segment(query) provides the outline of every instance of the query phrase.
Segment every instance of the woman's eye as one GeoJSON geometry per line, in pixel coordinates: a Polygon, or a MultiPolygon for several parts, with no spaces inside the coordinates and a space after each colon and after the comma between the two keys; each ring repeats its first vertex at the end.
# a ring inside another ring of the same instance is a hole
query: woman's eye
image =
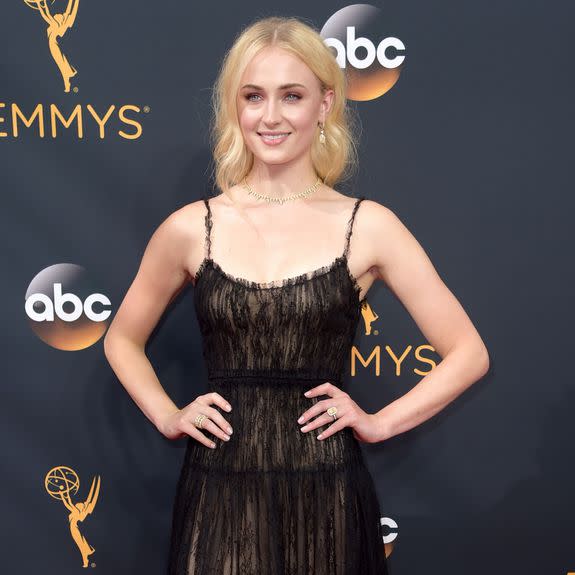
{"type": "MultiPolygon", "coordinates": [[[[297,94],[293,93],[286,94],[286,98],[293,100],[295,99],[296,101],[302,98],[301,97],[301,96],[297,94]],[[295,98],[290,98],[292,96],[295,98]]],[[[246,98],[249,101],[257,101],[251,98],[253,97],[259,97],[259,94],[252,93],[247,95],[246,98]]]]}

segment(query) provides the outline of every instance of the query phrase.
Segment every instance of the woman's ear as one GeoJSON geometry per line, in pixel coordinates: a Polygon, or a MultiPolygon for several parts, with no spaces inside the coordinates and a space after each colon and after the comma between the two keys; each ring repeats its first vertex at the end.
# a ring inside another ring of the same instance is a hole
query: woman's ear
{"type": "Polygon", "coordinates": [[[322,97],[321,108],[319,120],[320,122],[324,123],[326,118],[329,114],[332,107],[335,94],[333,90],[329,89],[325,91],[322,97]]]}

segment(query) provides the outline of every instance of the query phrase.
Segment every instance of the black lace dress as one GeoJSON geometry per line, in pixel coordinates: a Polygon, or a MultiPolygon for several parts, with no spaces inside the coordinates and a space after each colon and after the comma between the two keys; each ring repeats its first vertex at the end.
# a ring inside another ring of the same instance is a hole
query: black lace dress
{"type": "Polygon", "coordinates": [[[234,429],[229,442],[205,432],[217,444],[214,450],[189,437],[174,501],[168,575],[387,575],[387,570],[376,489],[350,426],[320,441],[316,437],[328,425],[303,433],[296,419],[325,395],[307,399],[302,393],[328,380],[344,390],[342,381],[361,312],[360,288],[347,263],[353,220],[363,197],[356,200],[348,225],[343,253],[330,264],[298,276],[264,284],[229,275],[210,256],[212,217],[209,201],[205,197],[206,255],[196,274],[194,301],[208,374],[209,389],[218,392],[233,405],[231,413],[218,408],[234,429]]]}

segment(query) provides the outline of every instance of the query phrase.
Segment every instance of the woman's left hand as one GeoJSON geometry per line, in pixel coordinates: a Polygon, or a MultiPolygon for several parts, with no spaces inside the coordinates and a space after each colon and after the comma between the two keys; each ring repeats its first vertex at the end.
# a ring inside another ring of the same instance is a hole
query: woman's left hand
{"type": "Polygon", "coordinates": [[[367,413],[358,406],[349,395],[330,382],[326,382],[304,393],[308,398],[320,395],[327,395],[331,397],[319,401],[303,413],[298,422],[302,425],[301,432],[308,432],[330,423],[330,426],[319,434],[318,439],[322,440],[348,426],[352,428],[354,437],[358,440],[367,443],[375,443],[380,441],[378,431],[377,419],[375,415],[367,413]],[[337,411],[335,419],[326,412],[331,407],[335,407],[337,411]],[[315,420],[310,421],[314,416],[319,416],[315,420]]]}

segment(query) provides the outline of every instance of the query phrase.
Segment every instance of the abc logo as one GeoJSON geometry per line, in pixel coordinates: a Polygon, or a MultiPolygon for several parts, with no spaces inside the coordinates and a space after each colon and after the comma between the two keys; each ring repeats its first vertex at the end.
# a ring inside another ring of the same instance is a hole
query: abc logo
{"type": "Polygon", "coordinates": [[[355,38],[355,26],[346,26],[346,42],[345,46],[341,41],[335,38],[329,38],[325,40],[327,45],[336,49],[336,59],[340,67],[346,68],[346,58],[353,67],[357,69],[365,69],[372,65],[377,57],[380,64],[386,68],[394,68],[400,65],[406,57],[402,55],[396,56],[392,59],[387,58],[386,51],[388,47],[392,47],[405,50],[403,43],[398,38],[390,37],[386,38],[380,42],[376,49],[375,45],[368,38],[355,38]],[[365,49],[367,53],[363,59],[357,58],[357,49],[360,47],[365,49]]]}
{"type": "Polygon", "coordinates": [[[111,314],[109,297],[94,290],[83,267],[72,264],[56,264],[45,269],[35,276],[28,288],[25,299],[25,312],[35,333],[44,341],[53,347],[63,350],[77,350],[86,348],[100,339],[107,329],[107,321],[111,314]]]}
{"type": "Polygon", "coordinates": [[[389,533],[383,537],[384,543],[388,544],[393,542],[398,536],[398,525],[396,521],[389,517],[380,517],[380,524],[383,528],[384,526],[389,529],[389,533]]]}
{"type": "Polygon", "coordinates": [[[368,4],[355,4],[343,8],[331,16],[320,31],[324,41],[333,51],[338,65],[345,70],[347,81],[347,99],[362,101],[375,99],[387,92],[398,80],[405,57],[405,45],[399,38],[385,32],[387,24],[380,9],[368,4]]]}

